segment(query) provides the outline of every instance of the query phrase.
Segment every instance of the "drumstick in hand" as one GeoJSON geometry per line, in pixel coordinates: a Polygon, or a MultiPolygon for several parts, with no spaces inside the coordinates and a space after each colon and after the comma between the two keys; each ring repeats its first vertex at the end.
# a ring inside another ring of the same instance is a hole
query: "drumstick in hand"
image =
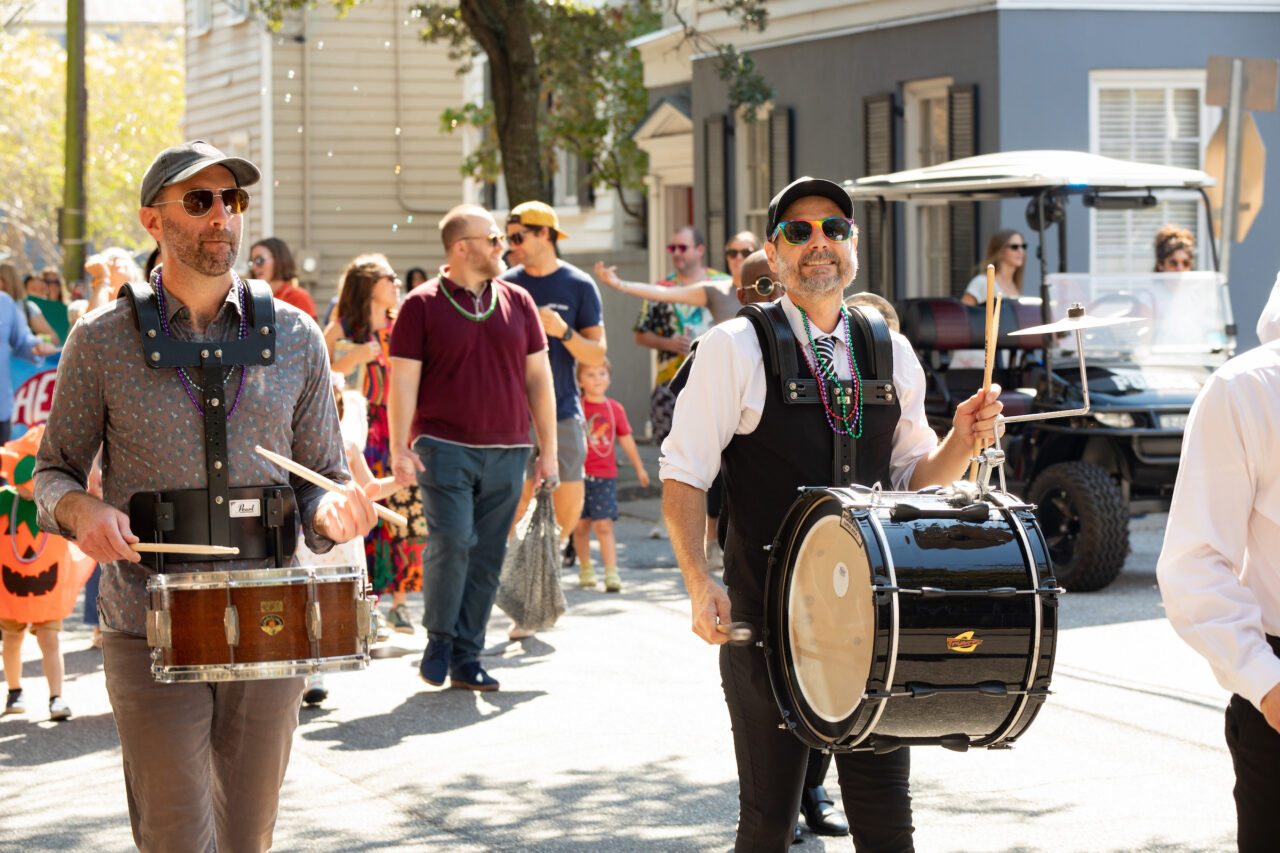
{"type": "Polygon", "coordinates": [[[138,542],[129,546],[135,551],[142,553],[167,553],[193,555],[222,556],[234,556],[239,554],[239,547],[191,544],[173,543],[152,543],[138,542]]]}
{"type": "Polygon", "coordinates": [[[716,624],[716,631],[729,636],[728,644],[735,646],[745,646],[751,643],[754,633],[754,629],[750,623],[744,622],[733,622],[728,624],[722,623],[716,624]]]}
{"type": "MultiPolygon", "coordinates": [[[[275,453],[260,446],[255,446],[255,451],[264,457],[303,479],[329,491],[340,492],[341,488],[338,484],[320,474],[313,471],[288,458],[275,453]]],[[[408,526],[408,520],[403,516],[374,502],[373,507],[378,516],[388,521],[401,526],[408,526]]]]}
{"type": "MultiPolygon", "coordinates": [[[[984,376],[983,393],[981,405],[985,405],[986,396],[990,388],[998,323],[999,299],[995,291],[995,266],[988,263],[987,270],[987,298],[985,304],[986,314],[984,376]]],[[[983,447],[981,438],[974,438],[972,459],[968,480],[976,482],[978,470],[977,457],[981,454],[983,447]]]]}

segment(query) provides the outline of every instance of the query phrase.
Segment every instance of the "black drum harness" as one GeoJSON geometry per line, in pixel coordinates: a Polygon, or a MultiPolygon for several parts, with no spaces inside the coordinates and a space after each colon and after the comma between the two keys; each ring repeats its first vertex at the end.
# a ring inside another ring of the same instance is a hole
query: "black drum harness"
{"type": "MultiPolygon", "coordinates": [[[[243,307],[247,333],[243,339],[226,341],[182,341],[169,336],[161,316],[156,291],[148,282],[124,283],[117,296],[128,298],[141,339],[144,360],[149,368],[198,368],[200,372],[204,430],[207,489],[136,492],[129,500],[130,528],[142,541],[231,546],[240,548],[236,560],[271,558],[280,567],[296,551],[296,498],[290,485],[229,488],[226,381],[231,375],[226,368],[273,365],[276,353],[276,324],[272,290],[265,281],[244,281],[248,296],[243,307]]],[[[166,558],[174,562],[208,562],[211,557],[171,554],[166,558]]],[[[155,570],[164,572],[165,555],[150,553],[155,570]]]]}

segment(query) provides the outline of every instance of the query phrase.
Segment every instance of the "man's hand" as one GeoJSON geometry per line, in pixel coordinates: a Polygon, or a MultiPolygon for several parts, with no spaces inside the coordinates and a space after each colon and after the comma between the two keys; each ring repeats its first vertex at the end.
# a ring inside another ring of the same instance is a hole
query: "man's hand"
{"type": "Polygon", "coordinates": [[[647,488],[650,484],[650,479],[646,470],[642,467],[637,467],[637,474],[638,480],[642,488],[647,488]]]}
{"type": "Polygon", "coordinates": [[[312,524],[316,532],[336,542],[344,542],[350,539],[367,535],[377,521],[373,503],[362,487],[351,481],[342,486],[340,492],[328,492],[321,499],[312,524]]]}
{"type": "Polygon", "coordinates": [[[1263,698],[1260,703],[1261,710],[1268,724],[1276,731],[1280,733],[1280,684],[1276,684],[1263,698]]]}
{"type": "Polygon", "coordinates": [[[956,437],[970,447],[975,439],[981,439],[984,447],[994,443],[996,418],[1002,411],[1003,405],[998,399],[1002,388],[993,382],[984,402],[981,389],[958,405],[953,420],[953,429],[956,437]]]}
{"type": "Polygon", "coordinates": [[[41,357],[49,356],[58,353],[61,347],[46,341],[40,340],[33,346],[32,351],[34,355],[41,357]]]}
{"type": "Polygon", "coordinates": [[[689,353],[692,340],[688,335],[676,335],[665,339],[668,343],[667,350],[682,355],[689,353]]]}
{"type": "Polygon", "coordinates": [[[689,585],[692,614],[692,631],[707,643],[714,645],[722,645],[729,641],[728,635],[719,631],[716,625],[723,624],[727,625],[731,620],[731,607],[727,592],[721,584],[707,574],[702,581],[689,585]]]}
{"type": "Polygon", "coordinates": [[[426,471],[417,453],[409,449],[391,450],[392,473],[395,477],[396,483],[402,487],[415,485],[417,481],[417,472],[426,471]]]}
{"type": "Polygon", "coordinates": [[[625,290],[623,282],[616,274],[616,266],[610,266],[606,267],[603,262],[597,261],[594,266],[594,272],[597,280],[612,288],[619,290],[625,290]]]}
{"type": "Polygon", "coordinates": [[[60,525],[71,531],[76,542],[85,554],[99,563],[107,563],[120,560],[141,561],[141,555],[130,547],[140,539],[132,533],[127,515],[85,492],[69,492],[60,499],[54,511],[60,525]]]}
{"type": "Polygon", "coordinates": [[[545,483],[551,490],[557,489],[560,483],[558,473],[558,461],[556,455],[543,452],[539,454],[535,463],[534,474],[535,488],[541,488],[545,483]]]}
{"type": "Polygon", "coordinates": [[[554,309],[544,306],[539,309],[539,316],[545,332],[549,338],[562,339],[567,329],[569,328],[567,324],[554,309]]]}

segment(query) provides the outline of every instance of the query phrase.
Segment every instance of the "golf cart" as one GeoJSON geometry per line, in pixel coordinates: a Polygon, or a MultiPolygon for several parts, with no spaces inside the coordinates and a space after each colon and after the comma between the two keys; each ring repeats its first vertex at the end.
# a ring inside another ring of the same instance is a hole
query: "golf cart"
{"type": "MultiPolygon", "coordinates": [[[[1086,384],[1091,408],[1086,415],[1011,424],[1003,441],[1008,487],[1037,506],[1035,514],[1049,544],[1057,580],[1070,591],[1101,590],[1118,576],[1129,549],[1129,515],[1167,511],[1175,481],[1183,431],[1192,402],[1211,372],[1234,353],[1235,338],[1226,279],[1218,272],[1106,274],[1069,273],[1066,268],[1065,203],[1074,194],[1095,210],[1137,210],[1155,205],[1158,191],[1196,191],[1208,210],[1204,188],[1215,180],[1204,172],[1123,161],[1071,151],[1024,151],[977,156],[926,168],[858,179],[844,184],[853,200],[880,206],[882,228],[888,202],[920,201],[976,202],[1026,199],[1029,230],[1037,235],[1041,280],[1039,299],[1011,300],[1002,307],[994,379],[1002,385],[1006,415],[1037,414],[1082,408],[1086,384]],[[1015,337],[1008,332],[1064,319],[1073,304],[1082,305],[1090,317],[1128,317],[1124,324],[1091,329],[1082,336],[1087,378],[1078,369],[1075,334],[1015,337]],[[1057,225],[1059,270],[1049,271],[1045,250],[1046,231],[1057,225]]],[[[917,350],[928,379],[926,413],[939,433],[949,428],[955,405],[982,385],[982,370],[952,368],[953,353],[984,348],[986,310],[951,299],[911,299],[898,302],[903,332],[917,350]]],[[[872,250],[887,251],[883,235],[868,234],[872,250]]],[[[1215,270],[1218,252],[1210,237],[1209,250],[1215,270]]],[[[884,282],[882,293],[894,294],[892,282],[884,282]]]]}

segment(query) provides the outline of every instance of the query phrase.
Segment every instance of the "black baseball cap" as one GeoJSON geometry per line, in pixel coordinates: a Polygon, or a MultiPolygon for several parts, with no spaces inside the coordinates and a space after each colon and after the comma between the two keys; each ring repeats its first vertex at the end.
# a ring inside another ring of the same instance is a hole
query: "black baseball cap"
{"type": "Polygon", "coordinates": [[[210,166],[222,166],[231,171],[238,187],[252,186],[260,180],[261,174],[256,166],[244,158],[228,156],[205,140],[194,140],[181,145],[168,148],[159,153],[145,174],[141,184],[140,201],[142,207],[149,207],[164,187],[187,179],[210,166]]]}
{"type": "Polygon", "coordinates": [[[771,239],[783,213],[795,201],[808,196],[818,196],[830,199],[839,206],[845,217],[853,218],[853,205],[849,194],[837,184],[828,180],[806,176],[797,179],[785,187],[771,200],[768,210],[768,227],[763,239],[771,239]]]}

